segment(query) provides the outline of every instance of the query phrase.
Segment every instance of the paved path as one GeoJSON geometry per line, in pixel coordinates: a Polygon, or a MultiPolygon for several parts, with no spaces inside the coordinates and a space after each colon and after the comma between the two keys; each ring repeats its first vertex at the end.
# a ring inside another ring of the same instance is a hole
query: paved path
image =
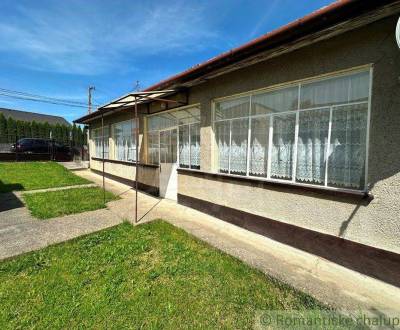
{"type": "MultiPolygon", "coordinates": [[[[109,209],[103,209],[45,220],[39,220],[32,217],[27,209],[24,205],[21,198],[21,193],[32,193],[42,191],[49,191],[74,188],[77,186],[70,186],[68,187],[47,189],[24,192],[0,194],[0,260],[45,247],[49,245],[61,242],[113,226],[122,222],[121,218],[117,217],[109,209]]],[[[88,187],[95,186],[94,184],[78,186],[81,187],[88,187]]]]}

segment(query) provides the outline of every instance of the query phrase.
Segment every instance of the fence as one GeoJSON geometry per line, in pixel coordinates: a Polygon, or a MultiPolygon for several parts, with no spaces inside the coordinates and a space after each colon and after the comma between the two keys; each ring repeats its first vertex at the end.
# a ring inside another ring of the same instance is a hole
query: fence
{"type": "Polygon", "coordinates": [[[85,161],[89,159],[87,146],[82,143],[85,141],[79,140],[79,141],[71,139],[62,139],[62,141],[54,139],[46,138],[39,134],[35,136],[29,135],[30,136],[12,134],[14,135],[9,135],[3,136],[0,142],[0,161],[24,161],[39,160],[74,161],[78,162],[85,161]],[[16,148],[17,143],[23,139],[30,139],[25,148],[16,148]]]}

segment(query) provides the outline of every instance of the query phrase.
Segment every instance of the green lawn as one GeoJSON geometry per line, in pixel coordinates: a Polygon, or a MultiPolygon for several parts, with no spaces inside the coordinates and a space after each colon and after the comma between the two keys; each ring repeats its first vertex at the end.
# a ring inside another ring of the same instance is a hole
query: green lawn
{"type": "Polygon", "coordinates": [[[91,183],[87,180],[77,176],[62,166],[54,162],[2,162],[0,165],[0,193],[8,192],[18,190],[31,190],[65,186],[91,183]]]}
{"type": "Polygon", "coordinates": [[[212,329],[219,328],[234,329],[253,328],[255,310],[278,309],[289,310],[326,309],[311,297],[266,276],[262,273],[196,239],[182,231],[162,221],[158,221],[134,227],[125,223],[110,229],[8,260],[0,263],[0,329],[30,328],[45,329],[73,328],[120,329],[125,328],[212,329]]]}
{"type": "MultiPolygon", "coordinates": [[[[96,187],[90,187],[86,188],[77,188],[54,191],[31,193],[27,193],[23,194],[23,198],[32,215],[40,219],[46,219],[71,214],[94,210],[107,207],[104,203],[103,189],[96,187]]],[[[119,198],[110,192],[106,191],[106,202],[119,198]]]]}

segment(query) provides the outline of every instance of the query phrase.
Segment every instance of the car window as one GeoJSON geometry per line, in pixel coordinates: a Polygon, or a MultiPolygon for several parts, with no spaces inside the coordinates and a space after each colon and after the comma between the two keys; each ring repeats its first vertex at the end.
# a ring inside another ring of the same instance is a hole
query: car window
{"type": "Polygon", "coordinates": [[[41,140],[37,139],[39,140],[34,140],[34,144],[35,146],[46,147],[48,145],[46,140],[41,140]]]}
{"type": "Polygon", "coordinates": [[[31,146],[32,144],[32,140],[28,139],[23,139],[19,141],[19,144],[25,146],[31,146]]]}

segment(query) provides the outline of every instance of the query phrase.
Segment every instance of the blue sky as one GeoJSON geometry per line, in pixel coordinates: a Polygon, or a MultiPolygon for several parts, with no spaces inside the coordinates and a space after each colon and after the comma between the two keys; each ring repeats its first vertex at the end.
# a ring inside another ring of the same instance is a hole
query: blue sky
{"type": "MultiPolygon", "coordinates": [[[[100,104],[133,90],[137,80],[143,88],[268,32],[330,3],[333,0],[303,0],[225,1],[221,0],[207,1],[159,1],[106,0],[30,1],[0,0],[0,10],[2,17],[0,24],[0,88],[15,90],[71,100],[86,101],[88,85],[95,85],[94,101],[100,104]]],[[[86,113],[85,109],[74,108],[17,100],[0,96],[0,107],[11,108],[63,116],[70,121],[86,113]]]]}

